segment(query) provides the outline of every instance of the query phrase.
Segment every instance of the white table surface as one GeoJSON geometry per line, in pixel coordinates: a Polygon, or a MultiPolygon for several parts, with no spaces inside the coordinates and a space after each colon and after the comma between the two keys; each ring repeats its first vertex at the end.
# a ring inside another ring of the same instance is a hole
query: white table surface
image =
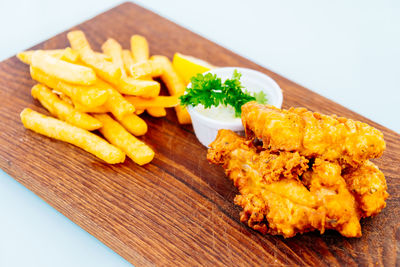
{"type": "MultiPolygon", "coordinates": [[[[391,129],[400,132],[400,1],[382,1],[348,0],[332,1],[327,0],[239,1],[219,1],[213,0],[183,1],[142,0],[138,3],[252,60],[391,129]]],[[[131,266],[128,262],[83,230],[0,170],[0,266],[131,266]]],[[[73,0],[63,1],[37,0],[0,0],[0,60],[5,59],[93,16],[119,3],[119,1],[102,0],[92,1],[73,0]]]]}

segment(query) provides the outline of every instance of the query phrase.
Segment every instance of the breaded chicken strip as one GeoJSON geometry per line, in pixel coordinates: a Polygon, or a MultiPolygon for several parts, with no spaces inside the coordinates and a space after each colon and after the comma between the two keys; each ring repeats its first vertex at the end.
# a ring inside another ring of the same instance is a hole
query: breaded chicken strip
{"type": "Polygon", "coordinates": [[[259,174],[263,177],[265,183],[269,183],[273,181],[277,181],[283,178],[296,179],[308,169],[308,160],[304,157],[299,155],[299,153],[284,152],[274,153],[270,153],[265,150],[258,153],[256,148],[251,143],[251,141],[247,140],[243,137],[238,136],[235,132],[223,129],[218,132],[216,140],[210,144],[210,148],[208,151],[207,158],[211,163],[218,164],[228,164],[229,159],[234,155],[236,155],[236,160],[242,158],[255,169],[257,169],[259,174]]]}
{"type": "Polygon", "coordinates": [[[312,168],[301,177],[304,184],[315,197],[317,198],[318,204],[324,211],[326,215],[325,222],[325,229],[334,229],[341,233],[343,236],[350,237],[361,237],[361,226],[359,221],[361,217],[358,210],[358,205],[355,198],[350,192],[345,180],[341,175],[341,168],[337,163],[333,163],[316,158],[312,168]]]}
{"type": "Polygon", "coordinates": [[[354,194],[359,204],[359,208],[362,213],[362,217],[367,217],[375,215],[379,213],[386,205],[385,201],[388,197],[386,181],[383,174],[376,165],[369,161],[367,161],[362,165],[356,169],[345,170],[343,176],[346,181],[350,191],[354,194]]]}
{"type": "Polygon", "coordinates": [[[323,231],[324,211],[318,211],[317,200],[297,178],[308,168],[308,160],[297,153],[285,152],[274,154],[264,151],[258,153],[255,147],[246,139],[229,130],[220,130],[216,139],[211,145],[206,158],[212,163],[222,164],[228,176],[233,180],[234,184],[239,190],[241,194],[235,197],[235,203],[243,208],[240,221],[247,222],[250,227],[263,233],[280,234],[286,237],[294,236],[298,232],[302,232],[317,229],[323,231]]]}
{"type": "Polygon", "coordinates": [[[279,234],[285,237],[291,237],[298,233],[302,233],[307,231],[318,230],[323,233],[325,229],[337,229],[343,236],[354,237],[361,236],[361,229],[355,200],[353,196],[348,190],[345,180],[340,176],[341,168],[337,164],[317,159],[312,170],[306,172],[303,176],[305,185],[297,178],[308,168],[306,159],[295,152],[281,152],[273,154],[265,150],[258,153],[256,149],[250,142],[228,130],[220,130],[216,139],[210,146],[207,158],[211,163],[222,164],[227,174],[241,193],[235,197],[235,203],[243,208],[240,219],[254,229],[263,233],[279,234]]]}
{"type": "Polygon", "coordinates": [[[335,116],[328,116],[308,111],[304,108],[291,108],[288,110],[282,110],[269,105],[262,105],[255,102],[249,102],[242,106],[242,121],[248,138],[255,138],[262,139],[264,147],[272,151],[296,151],[307,158],[316,157],[333,162],[338,161],[342,167],[352,166],[357,167],[368,159],[381,156],[385,148],[385,144],[382,133],[378,130],[364,123],[348,119],[335,116]]]}

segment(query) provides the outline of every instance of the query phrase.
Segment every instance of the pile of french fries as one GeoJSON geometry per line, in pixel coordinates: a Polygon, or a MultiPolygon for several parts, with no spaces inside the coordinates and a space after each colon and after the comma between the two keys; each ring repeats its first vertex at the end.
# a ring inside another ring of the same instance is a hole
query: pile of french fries
{"type": "Polygon", "coordinates": [[[131,50],[122,49],[121,45],[114,39],[108,39],[102,46],[102,53],[92,51],[83,31],[73,31],[66,34],[71,46],[64,49],[27,51],[19,53],[17,57],[23,62],[30,65],[31,78],[38,82],[31,90],[32,96],[55,117],[49,117],[27,108],[21,112],[21,119],[25,127],[46,136],[73,144],[93,154],[108,163],[113,164],[124,162],[126,155],[136,163],[142,165],[150,162],[154,157],[154,151],[147,145],[134,136],[144,135],[147,131],[147,123],[137,115],[145,111],[150,115],[156,117],[166,116],[166,108],[175,107],[176,112],[179,123],[184,124],[192,123],[188,111],[179,105],[179,97],[184,93],[186,86],[173,68],[171,63],[167,57],[159,55],[149,56],[149,48],[147,40],[143,36],[135,35],[131,37],[131,50]],[[159,76],[168,89],[170,96],[159,96],[160,90],[160,84],[152,79],[159,76]],[[106,140],[90,131],[98,130],[106,140]]]}

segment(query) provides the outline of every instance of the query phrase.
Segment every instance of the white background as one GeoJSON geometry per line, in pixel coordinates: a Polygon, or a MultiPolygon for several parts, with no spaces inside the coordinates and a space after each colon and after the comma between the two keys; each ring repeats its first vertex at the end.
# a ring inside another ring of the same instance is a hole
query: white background
{"type": "MultiPolygon", "coordinates": [[[[200,1],[176,1],[149,0],[136,2],[258,63],[395,131],[400,132],[400,66],[400,1],[325,0],[237,1],[204,0],[200,1]]],[[[126,261],[56,211],[0,170],[0,266],[130,266],[126,261]]],[[[11,1],[0,0],[0,61],[18,52],[45,40],[115,5],[120,1],[101,0],[93,1],[74,0],[62,1],[39,0],[15,0],[11,1]]]]}

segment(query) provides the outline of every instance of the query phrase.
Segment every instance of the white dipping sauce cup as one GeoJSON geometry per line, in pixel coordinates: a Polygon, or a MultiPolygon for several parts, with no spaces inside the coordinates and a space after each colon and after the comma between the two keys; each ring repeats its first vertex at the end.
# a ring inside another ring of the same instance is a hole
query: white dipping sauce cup
{"type": "MultiPolygon", "coordinates": [[[[279,86],[275,81],[265,74],[251,69],[235,67],[224,67],[211,70],[205,73],[210,73],[215,74],[223,81],[232,78],[235,69],[242,74],[240,79],[241,83],[244,87],[244,89],[250,92],[256,92],[263,91],[266,95],[268,104],[276,107],[281,108],[283,97],[282,92],[279,86]]],[[[200,113],[193,107],[189,105],[188,110],[191,117],[193,127],[197,138],[204,146],[208,147],[211,142],[215,140],[219,129],[229,129],[238,133],[242,133],[244,130],[241,120],[232,121],[232,122],[217,120],[200,113]]],[[[190,87],[191,83],[187,86],[190,87]]]]}

